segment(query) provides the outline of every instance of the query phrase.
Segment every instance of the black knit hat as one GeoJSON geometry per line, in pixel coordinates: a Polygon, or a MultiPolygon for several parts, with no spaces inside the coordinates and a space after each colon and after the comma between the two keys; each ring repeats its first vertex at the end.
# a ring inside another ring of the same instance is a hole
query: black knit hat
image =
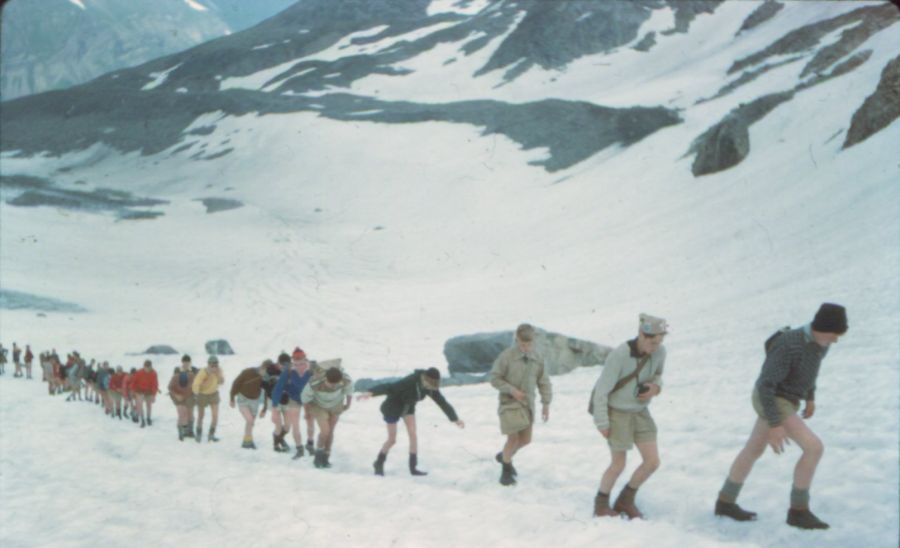
{"type": "Polygon", "coordinates": [[[824,333],[844,334],[848,329],[848,322],[845,308],[841,305],[830,303],[823,303],[816,314],[811,326],[813,330],[824,333]]]}

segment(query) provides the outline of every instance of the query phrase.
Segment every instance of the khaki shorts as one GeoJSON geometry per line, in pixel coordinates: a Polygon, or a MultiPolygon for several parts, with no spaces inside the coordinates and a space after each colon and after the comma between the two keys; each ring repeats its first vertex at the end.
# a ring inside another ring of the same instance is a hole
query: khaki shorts
{"type": "MultiPolygon", "coordinates": [[[[775,396],[775,402],[781,421],[792,415],[796,414],[800,407],[799,402],[796,404],[785,398],[779,396],[775,396]]],[[[758,390],[754,388],[752,396],[752,404],[754,409],[759,417],[764,420],[767,420],[762,405],[758,390]]]]}
{"type": "Polygon", "coordinates": [[[343,405],[340,405],[333,408],[324,408],[314,403],[309,405],[307,413],[317,420],[327,420],[333,417],[339,416],[343,411],[343,405]]]}
{"type": "Polygon", "coordinates": [[[609,408],[608,412],[610,427],[610,434],[607,441],[612,451],[627,451],[633,448],[634,443],[656,442],[657,436],[657,427],[647,408],[638,412],[628,412],[609,408]]]}
{"type": "Polygon", "coordinates": [[[290,399],[286,405],[280,406],[285,408],[285,410],[295,410],[303,408],[304,406],[303,404],[292,399],[290,399]]]}
{"type": "Polygon", "coordinates": [[[219,404],[220,400],[218,391],[211,394],[195,394],[195,400],[196,404],[199,408],[203,408],[215,404],[219,404]]]}
{"type": "Polygon", "coordinates": [[[531,411],[521,406],[502,408],[497,412],[499,413],[501,434],[510,435],[524,430],[531,427],[533,423],[533,417],[531,411]]]}
{"type": "Polygon", "coordinates": [[[120,403],[122,400],[122,395],[119,391],[115,391],[110,392],[110,393],[113,400],[116,404],[120,403]]]}
{"type": "Polygon", "coordinates": [[[260,398],[255,399],[251,399],[247,398],[241,394],[236,395],[236,404],[238,408],[243,407],[248,408],[252,416],[256,416],[258,413],[259,407],[263,398],[265,397],[264,395],[260,398]]]}

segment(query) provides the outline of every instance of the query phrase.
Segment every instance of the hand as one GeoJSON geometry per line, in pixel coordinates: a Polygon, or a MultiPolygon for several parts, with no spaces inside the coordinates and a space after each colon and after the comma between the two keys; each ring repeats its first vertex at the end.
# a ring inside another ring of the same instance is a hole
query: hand
{"type": "Polygon", "coordinates": [[[806,400],[805,408],[801,416],[805,419],[810,419],[814,415],[815,411],[815,404],[814,400],[806,400]]]}
{"type": "Polygon", "coordinates": [[[230,406],[231,408],[235,408],[235,403],[232,399],[232,401],[230,401],[230,406]]]}
{"type": "Polygon", "coordinates": [[[600,429],[598,428],[599,431],[604,438],[608,439],[610,434],[610,429],[608,428],[600,429]]]}
{"type": "Polygon", "coordinates": [[[542,406],[542,418],[543,422],[547,422],[549,419],[549,406],[545,404],[545,405],[542,406]]]}
{"type": "Polygon", "coordinates": [[[371,398],[373,394],[370,392],[365,392],[358,395],[357,396],[357,401],[363,401],[368,399],[371,398]]]}
{"type": "Polygon", "coordinates": [[[458,420],[454,423],[461,429],[463,429],[465,428],[465,424],[462,420],[458,420]]]}
{"type": "Polygon", "coordinates": [[[510,392],[510,395],[515,399],[520,402],[524,402],[526,398],[525,397],[525,393],[520,390],[516,388],[512,388],[510,392]]]}
{"type": "Polygon", "coordinates": [[[791,441],[787,438],[787,434],[783,426],[779,426],[770,428],[767,437],[768,444],[776,454],[781,454],[784,450],[784,445],[789,445],[791,441]]]}
{"type": "Polygon", "coordinates": [[[638,400],[647,401],[659,394],[661,392],[661,388],[657,384],[653,383],[645,383],[646,386],[649,387],[649,390],[637,396],[638,400]]]}

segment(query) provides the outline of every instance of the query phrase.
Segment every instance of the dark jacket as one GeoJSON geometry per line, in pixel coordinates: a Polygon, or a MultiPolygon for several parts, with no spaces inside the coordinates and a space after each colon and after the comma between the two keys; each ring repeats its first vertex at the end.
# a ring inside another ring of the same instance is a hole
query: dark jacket
{"type": "Polygon", "coordinates": [[[303,375],[298,374],[292,366],[284,369],[280,375],[272,392],[271,398],[273,406],[277,405],[284,400],[285,394],[291,400],[299,403],[301,400],[300,396],[304,388],[312,376],[312,369],[307,370],[303,375]]]}
{"type": "Polygon", "coordinates": [[[782,421],[775,402],[776,395],[797,404],[801,400],[815,400],[816,382],[821,363],[828,349],[818,345],[812,337],[809,325],[803,327],[789,330],[775,339],[767,355],[756,384],[761,404],[768,423],[773,427],[778,426],[782,421]]]}
{"type": "Polygon", "coordinates": [[[439,390],[433,390],[426,388],[423,384],[422,377],[425,371],[417,368],[414,373],[396,382],[380,384],[370,390],[373,395],[387,395],[380,408],[382,413],[386,417],[401,417],[405,415],[414,414],[416,403],[428,396],[441,408],[450,421],[456,422],[458,417],[454,409],[446,400],[439,390]]]}

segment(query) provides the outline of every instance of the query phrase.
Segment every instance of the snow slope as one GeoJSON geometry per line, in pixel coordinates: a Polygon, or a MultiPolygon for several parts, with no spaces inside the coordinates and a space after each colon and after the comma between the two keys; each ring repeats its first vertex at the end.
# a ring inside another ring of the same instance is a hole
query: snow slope
{"type": "MultiPolygon", "coordinates": [[[[73,190],[109,187],[168,201],[155,221],[120,221],[111,215],[0,204],[0,281],[2,287],[77,303],[89,311],[83,314],[0,310],[1,341],[67,350],[132,367],[143,358],[126,354],[163,342],[202,361],[203,341],[226,337],[238,355],[222,358],[228,385],[241,369],[298,344],[319,359],[338,355],[355,378],[404,374],[416,366],[444,366],[442,342],[458,334],[514,328],[521,321],[613,346],[632,336],[639,311],[665,316],[671,324],[665,390],[651,407],[660,429],[661,468],[637,498],[650,519],[637,523],[590,518],[593,494],[610,455],[584,410],[598,370],[583,369],[555,379],[550,423],[536,427],[535,442],[516,459],[521,483],[513,490],[498,486],[496,394],[487,384],[446,390],[468,427],[460,432],[426,401],[419,412],[421,462],[431,475],[414,479],[405,474],[405,435],[388,458],[389,477],[374,478],[370,465],[385,434],[375,401],[357,402],[341,421],[330,472],[270,452],[268,418],[257,427],[258,452],[238,450],[242,422],[237,412],[223,405],[218,446],[176,441],[173,408],[163,395],[149,431],[106,419],[93,406],[48,398],[39,383],[0,377],[0,492],[0,540],[3,546],[125,544],[271,545],[294,540],[310,545],[431,546],[661,545],[666,546],[897,546],[898,537],[898,417],[900,202],[895,146],[900,139],[897,122],[847,151],[839,147],[854,111],[874,88],[884,63],[897,54],[895,31],[870,38],[871,59],[851,74],[804,91],[750,128],[752,149],[744,163],[724,172],[695,179],[685,153],[690,141],[739,103],[796,81],[792,65],[721,100],[690,106],[719,88],[729,62],[759,48],[736,41],[732,51],[701,51],[678,67],[668,55],[634,64],[625,50],[607,57],[622,60],[621,85],[606,86],[589,58],[575,62],[540,94],[538,70],[492,92],[516,102],[560,94],[605,105],[676,103],[685,121],[662,130],[629,147],[609,149],[565,170],[550,173],[529,163],[546,155],[470,125],[435,122],[400,124],[332,120],[310,112],[241,116],[207,115],[189,128],[216,127],[184,138],[216,159],[195,161],[171,149],[155,155],[123,154],[100,145],[58,157],[0,157],[2,173],[46,176],[73,190]],[[807,322],[823,300],[847,305],[851,330],[830,352],[820,373],[813,427],[827,447],[812,490],[813,509],[833,527],[827,532],[799,532],[783,524],[796,450],[759,460],[740,501],[761,514],[756,524],[725,523],[711,516],[715,495],[755,418],[748,399],[762,359],[762,342],[775,328],[807,322]],[[239,199],[245,207],[208,215],[198,198],[239,199]],[[54,516],[52,528],[35,516],[54,516]]],[[[722,7],[727,29],[698,18],[691,33],[666,39],[722,42],[752,9],[733,3],[722,7]]],[[[388,89],[371,77],[353,85],[376,87],[393,99],[446,100],[437,86],[420,90],[419,70],[388,89]]],[[[484,97],[480,79],[470,84],[446,72],[465,98],[484,97]]],[[[178,357],[154,360],[163,381],[178,357]]],[[[784,17],[817,18],[789,4],[784,17]]],[[[432,75],[445,58],[434,51],[432,75]]]]}

